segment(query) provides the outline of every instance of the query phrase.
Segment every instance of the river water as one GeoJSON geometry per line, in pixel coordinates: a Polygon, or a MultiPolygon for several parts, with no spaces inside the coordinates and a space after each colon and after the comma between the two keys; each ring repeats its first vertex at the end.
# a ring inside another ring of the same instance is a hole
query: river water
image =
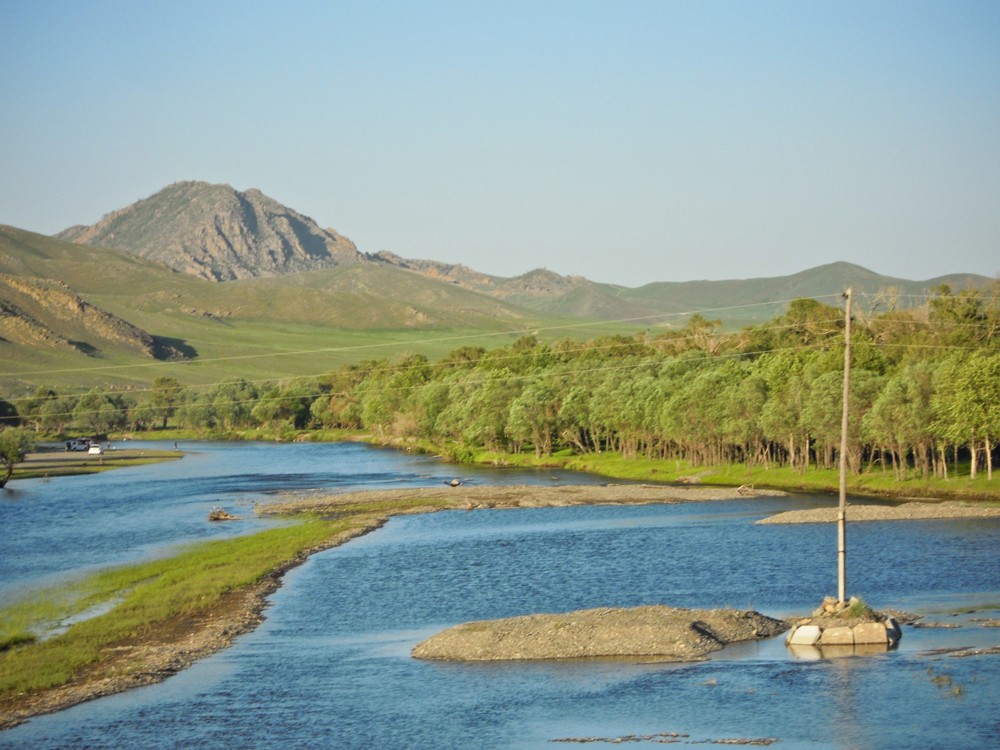
{"type": "MultiPolygon", "coordinates": [[[[442,628],[462,621],[584,608],[662,603],[676,606],[753,608],[775,617],[805,613],[835,587],[835,531],[831,525],[763,526],[752,522],[776,511],[833,502],[821,497],[771,498],[677,505],[460,511],[394,518],[384,528],[313,558],[287,575],[261,626],[226,650],[161,683],[34,720],[0,734],[1,748],[559,748],[585,741],[588,747],[712,744],[732,739],[772,740],[781,748],[973,748],[1000,747],[1000,654],[957,658],[939,649],[1000,646],[1000,629],[984,627],[983,619],[1000,618],[1000,520],[859,523],[849,526],[849,587],[875,606],[919,612],[946,628],[906,628],[899,649],[888,653],[827,660],[796,657],[778,639],[726,648],[705,663],[669,665],[606,660],[485,665],[427,663],[409,658],[411,647],[442,628]]],[[[435,485],[457,476],[473,484],[604,482],[566,472],[476,469],[443,464],[431,458],[349,444],[198,444],[182,461],[82,477],[14,482],[14,492],[0,493],[0,594],[7,596],[95,568],[164,554],[180,542],[254,530],[268,521],[208,525],[207,511],[216,504],[247,515],[253,502],[281,489],[345,489],[435,485]]]]}

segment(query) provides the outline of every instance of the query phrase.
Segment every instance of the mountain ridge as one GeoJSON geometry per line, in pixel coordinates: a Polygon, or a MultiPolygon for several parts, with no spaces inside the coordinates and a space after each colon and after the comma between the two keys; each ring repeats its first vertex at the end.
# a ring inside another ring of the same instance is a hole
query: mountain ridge
{"type": "Polygon", "coordinates": [[[213,281],[230,281],[314,271],[334,267],[371,265],[394,268],[471,291],[539,313],[599,319],[630,319],[658,313],[694,313],[726,306],[763,305],[755,314],[757,319],[780,313],[780,304],[796,297],[830,296],[831,290],[852,286],[860,295],[877,296],[892,288],[896,305],[901,297],[923,295],[943,282],[955,287],[984,286],[990,279],[972,274],[952,274],[921,282],[884,276],[857,265],[841,261],[818,266],[784,276],[726,280],[656,281],[634,288],[593,281],[582,276],[559,274],[540,267],[510,278],[483,273],[464,264],[404,258],[388,250],[362,254],[351,241],[333,229],[321,229],[315,221],[282,204],[253,187],[241,193],[230,186],[183,180],[170,185],[147,198],[112,212],[93,225],[71,227],[55,237],[92,246],[107,247],[163,263],[174,270],[213,281]]]}

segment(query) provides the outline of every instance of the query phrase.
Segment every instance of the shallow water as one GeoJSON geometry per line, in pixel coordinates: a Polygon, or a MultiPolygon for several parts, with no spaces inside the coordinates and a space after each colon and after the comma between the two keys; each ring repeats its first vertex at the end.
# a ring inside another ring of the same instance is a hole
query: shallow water
{"type": "MultiPolygon", "coordinates": [[[[273,599],[264,624],[233,647],[158,685],[96,701],[0,733],[0,747],[63,748],[556,748],[568,745],[555,740],[590,739],[589,747],[647,746],[673,739],[682,745],[732,738],[777,738],[781,748],[974,748],[1000,746],[1000,655],[959,658],[929,652],[944,647],[1000,645],[1000,629],[983,628],[974,618],[1000,616],[1000,522],[990,520],[855,524],[849,527],[849,587],[877,606],[934,612],[937,622],[962,625],[954,629],[906,629],[899,650],[876,656],[826,660],[797,659],[779,639],[727,648],[707,662],[687,665],[639,664],[619,661],[470,665],[419,662],[408,657],[411,646],[443,627],[463,621],[535,612],[656,603],[696,607],[751,607],[772,615],[802,613],[836,587],[835,534],[832,526],[756,526],[753,521],[779,509],[830,500],[770,498],[681,505],[460,511],[396,518],[372,534],[315,556],[290,574],[273,599]],[[992,609],[958,616],[955,609],[992,609]]],[[[371,461],[398,460],[415,482],[434,483],[452,475],[456,468],[375,450],[371,461]]],[[[184,503],[202,526],[207,507],[219,502],[205,498],[184,503]]],[[[363,466],[372,449],[351,445],[355,466],[363,466]]],[[[219,447],[225,467],[239,463],[226,447],[219,447]]],[[[269,466],[263,446],[254,463],[269,466]]]]}
{"type": "MultiPolygon", "coordinates": [[[[450,465],[429,457],[349,443],[271,443],[181,442],[178,447],[187,453],[181,460],[88,475],[16,481],[0,492],[0,597],[14,596],[27,587],[60,581],[69,574],[168,554],[177,544],[252,532],[276,521],[255,519],[251,505],[278,492],[288,490],[325,489],[339,491],[436,485],[457,477],[471,484],[528,483],[596,483],[604,480],[578,473],[547,470],[500,470],[450,465]],[[244,517],[241,523],[205,523],[209,512],[218,505],[244,517]]],[[[126,445],[135,450],[173,448],[173,442],[130,442],[126,445]]]]}

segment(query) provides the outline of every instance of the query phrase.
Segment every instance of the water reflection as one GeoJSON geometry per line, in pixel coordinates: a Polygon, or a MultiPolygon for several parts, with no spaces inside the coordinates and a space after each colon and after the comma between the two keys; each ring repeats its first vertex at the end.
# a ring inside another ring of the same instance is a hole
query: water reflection
{"type": "Polygon", "coordinates": [[[807,660],[830,659],[839,659],[854,656],[870,656],[887,653],[895,648],[885,644],[815,645],[786,644],[790,653],[795,659],[807,660]]]}

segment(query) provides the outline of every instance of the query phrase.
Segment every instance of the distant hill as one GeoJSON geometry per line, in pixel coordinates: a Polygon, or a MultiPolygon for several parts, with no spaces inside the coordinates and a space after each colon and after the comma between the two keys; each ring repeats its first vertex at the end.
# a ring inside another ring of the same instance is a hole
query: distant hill
{"type": "Polygon", "coordinates": [[[545,269],[537,269],[513,278],[490,276],[461,265],[450,265],[432,261],[405,259],[383,252],[369,258],[432,278],[444,280],[540,313],[605,320],[636,321],[674,315],[682,324],[689,314],[700,313],[737,325],[767,320],[784,312],[789,301],[796,298],[830,298],[851,286],[862,309],[876,309],[883,312],[890,307],[905,308],[920,306],[935,287],[946,284],[956,291],[968,288],[982,288],[993,282],[989,277],[972,274],[955,274],[919,281],[883,276],[855,264],[836,262],[779,277],[711,281],[655,282],[636,288],[595,282],[580,276],[564,276],[545,269]]]}
{"type": "MultiPolygon", "coordinates": [[[[353,266],[399,270],[547,316],[566,316],[597,320],[651,320],[658,316],[676,316],[681,320],[696,311],[740,325],[765,320],[782,313],[789,300],[799,297],[831,297],[851,285],[861,305],[909,307],[921,304],[931,289],[945,282],[956,289],[985,286],[992,281],[988,277],[958,274],[922,281],[883,276],[859,266],[842,262],[829,264],[781,277],[717,281],[653,282],[637,288],[595,282],[578,275],[565,276],[540,268],[513,278],[491,276],[464,265],[404,258],[391,252],[360,253],[350,241],[331,229],[320,229],[315,222],[255,190],[239,192],[229,186],[195,182],[177,182],[146,199],[111,213],[91,227],[74,227],[59,234],[58,238],[99,247],[108,247],[162,263],[172,269],[212,281],[229,281],[353,266]]],[[[401,301],[387,292],[382,299],[389,308],[401,301]]],[[[357,314],[368,318],[373,311],[360,309],[357,314]]]]}
{"type": "Polygon", "coordinates": [[[150,197],[108,214],[94,225],[72,227],[58,234],[57,238],[78,243],[121,250],[161,263],[177,271],[213,281],[224,281],[305,271],[356,263],[364,259],[350,240],[331,229],[322,229],[311,219],[279,203],[255,189],[240,192],[227,185],[215,185],[202,182],[177,182],[150,197]]]}
{"type": "MultiPolygon", "coordinates": [[[[0,279],[45,281],[53,288],[59,287],[106,308],[127,319],[177,315],[209,319],[261,319],[277,323],[308,323],[358,330],[421,327],[453,327],[482,328],[514,324],[532,316],[529,312],[490,297],[406,271],[364,261],[307,272],[235,280],[224,284],[173,272],[166,267],[117,250],[84,246],[0,225],[0,279]]],[[[0,285],[0,298],[4,298],[4,286],[0,285]]]]}
{"type": "Polygon", "coordinates": [[[254,190],[239,192],[228,186],[184,181],[110,215],[91,227],[75,227],[54,238],[0,225],[0,388],[22,390],[40,382],[148,384],[152,372],[170,371],[186,382],[214,382],[232,374],[263,379],[316,374],[348,362],[415,351],[438,357],[462,345],[502,346],[531,331],[545,341],[681,327],[696,312],[731,329],[768,320],[786,311],[790,300],[810,296],[835,305],[845,287],[853,287],[858,313],[921,306],[938,285],[947,284],[956,290],[993,284],[988,277],[958,274],[921,281],[882,276],[855,264],[833,263],[779,277],[721,281],[653,282],[635,289],[537,269],[513,278],[493,276],[459,264],[403,258],[390,252],[361,254],[349,240],[254,190]]]}
{"type": "Polygon", "coordinates": [[[503,279],[476,271],[464,265],[443,263],[438,261],[405,259],[389,251],[383,250],[373,254],[366,254],[366,259],[377,264],[396,267],[401,269],[413,271],[429,278],[464,286],[479,291],[487,292],[496,287],[497,283],[503,279]]]}
{"type": "Polygon", "coordinates": [[[750,322],[767,320],[785,311],[789,301],[796,298],[827,298],[851,287],[859,310],[884,312],[890,308],[909,308],[924,304],[934,288],[946,283],[955,291],[970,288],[983,288],[993,282],[989,277],[972,274],[954,274],[921,281],[884,276],[857,265],[844,262],[834,262],[781,277],[718,281],[659,282],[621,292],[623,299],[659,307],[667,305],[691,312],[707,311],[708,317],[750,322]]]}

